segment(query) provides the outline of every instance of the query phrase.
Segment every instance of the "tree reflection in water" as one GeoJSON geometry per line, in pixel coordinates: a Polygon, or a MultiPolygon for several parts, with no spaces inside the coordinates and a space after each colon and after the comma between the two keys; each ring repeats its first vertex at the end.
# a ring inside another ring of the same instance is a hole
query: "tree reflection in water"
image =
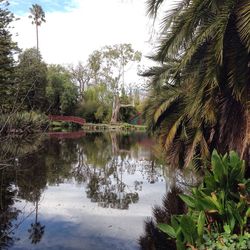
{"type": "Polygon", "coordinates": [[[14,234],[16,230],[24,220],[18,223],[18,215],[23,212],[15,207],[15,202],[22,198],[29,201],[38,202],[40,198],[40,196],[46,185],[46,177],[42,174],[47,172],[40,166],[44,166],[42,159],[36,152],[40,149],[44,138],[40,137],[33,138],[35,137],[22,139],[20,138],[8,138],[8,140],[2,140],[0,147],[0,181],[0,248],[4,249],[12,246],[17,239],[16,239],[14,234]]]}
{"type": "MultiPolygon", "coordinates": [[[[17,240],[14,234],[19,225],[17,222],[18,215],[22,212],[14,206],[20,194],[21,183],[23,179],[25,169],[22,169],[22,162],[19,161],[26,158],[24,157],[33,152],[37,152],[41,147],[42,142],[43,144],[43,139],[40,135],[35,137],[22,139],[23,138],[1,138],[0,151],[0,248],[3,249],[7,248],[13,245],[16,240],[17,240]]],[[[28,170],[25,174],[25,176],[30,170],[28,166],[28,170]]],[[[38,185],[33,182],[33,184],[38,185]]],[[[32,174],[33,181],[34,179],[32,174]]],[[[40,186],[38,189],[40,190],[40,186]]]]}
{"type": "Polygon", "coordinates": [[[13,245],[15,240],[13,236],[12,228],[14,227],[14,223],[16,220],[18,216],[21,211],[20,211],[13,206],[17,192],[17,190],[11,185],[12,181],[11,176],[5,171],[0,171],[0,178],[1,182],[0,191],[0,249],[4,249],[8,247],[13,245]]]}
{"type": "Polygon", "coordinates": [[[90,138],[86,138],[81,141],[82,145],[79,149],[80,150],[86,149],[79,154],[80,158],[77,165],[73,170],[73,174],[76,179],[81,181],[84,180],[87,184],[86,190],[87,196],[93,202],[97,202],[99,206],[120,209],[128,209],[130,204],[138,202],[139,198],[138,191],[141,191],[143,182],[136,180],[132,185],[128,185],[124,176],[125,173],[129,175],[134,175],[137,168],[143,171],[143,175],[146,175],[146,179],[151,183],[158,181],[160,175],[162,179],[158,166],[155,166],[155,159],[148,151],[147,160],[139,161],[140,147],[137,143],[146,139],[141,134],[141,138],[134,138],[130,136],[121,136],[115,133],[110,133],[102,137],[90,135],[90,138]],[[133,158],[139,159],[136,161],[131,161],[132,157],[133,153],[133,158]],[[139,164],[144,167],[138,168],[139,164]]]}
{"type": "Polygon", "coordinates": [[[17,228],[15,221],[22,212],[16,209],[14,205],[17,199],[21,199],[34,204],[35,219],[28,230],[31,243],[35,244],[42,240],[46,228],[38,218],[39,202],[44,191],[48,185],[56,185],[68,181],[84,184],[87,197],[92,201],[105,208],[124,209],[128,209],[130,204],[135,203],[139,201],[139,192],[142,190],[143,182],[154,183],[164,179],[163,172],[163,168],[160,161],[154,155],[149,147],[152,143],[145,134],[123,135],[113,133],[99,134],[87,134],[81,138],[67,139],[50,138],[46,140],[36,140],[32,139],[28,142],[20,141],[8,141],[0,146],[0,154],[6,157],[1,161],[11,163],[11,167],[0,169],[0,237],[0,247],[9,246],[13,244],[16,239],[13,234],[17,228]],[[131,182],[128,177],[134,175],[135,180],[131,182]]]}

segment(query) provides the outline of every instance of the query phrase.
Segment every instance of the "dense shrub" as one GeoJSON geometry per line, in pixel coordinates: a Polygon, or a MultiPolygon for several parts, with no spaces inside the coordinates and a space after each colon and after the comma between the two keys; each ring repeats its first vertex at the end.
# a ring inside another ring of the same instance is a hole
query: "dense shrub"
{"type": "Polygon", "coordinates": [[[8,133],[27,134],[36,132],[44,130],[48,127],[49,121],[46,115],[37,113],[35,112],[22,112],[18,113],[8,115],[6,114],[0,116],[0,134],[4,135],[8,133]]]}

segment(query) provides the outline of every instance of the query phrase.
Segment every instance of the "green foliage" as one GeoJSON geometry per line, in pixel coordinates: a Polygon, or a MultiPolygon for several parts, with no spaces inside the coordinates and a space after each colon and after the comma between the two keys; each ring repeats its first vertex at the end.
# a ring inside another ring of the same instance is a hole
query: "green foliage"
{"type": "Polygon", "coordinates": [[[31,111],[33,112],[21,112],[13,114],[4,114],[0,116],[0,134],[4,135],[9,133],[28,134],[38,132],[44,130],[48,127],[49,122],[47,116],[43,114],[38,113],[31,111]]]}
{"type": "Polygon", "coordinates": [[[99,84],[104,84],[111,95],[113,102],[111,107],[112,107],[111,123],[116,123],[118,119],[118,115],[120,107],[120,101],[119,97],[124,89],[124,79],[126,71],[129,66],[131,67],[132,63],[136,62],[138,63],[141,59],[141,53],[133,49],[131,44],[119,44],[111,46],[106,46],[97,51],[94,51],[90,56],[88,62],[89,62],[90,82],[96,85],[99,84]]]}
{"type": "Polygon", "coordinates": [[[0,3],[0,66],[0,97],[1,95],[0,102],[0,113],[6,113],[10,111],[13,107],[13,100],[15,96],[16,88],[14,70],[14,60],[13,56],[17,51],[17,45],[12,40],[12,35],[10,31],[11,27],[10,26],[15,19],[14,15],[7,9],[8,5],[8,1],[1,0],[0,3]]]}
{"type": "Polygon", "coordinates": [[[76,107],[77,102],[77,98],[78,94],[77,89],[71,82],[66,82],[63,86],[63,92],[61,96],[61,113],[64,114],[68,115],[73,113],[74,111],[74,107],[76,107]]]}
{"type": "Polygon", "coordinates": [[[46,94],[47,76],[47,66],[42,60],[41,54],[35,48],[31,48],[27,49],[19,55],[19,62],[16,69],[17,73],[17,78],[19,83],[18,96],[18,103],[20,103],[23,109],[28,110],[37,110],[44,111],[46,103],[46,99],[45,94],[46,94]]]}
{"type": "Polygon", "coordinates": [[[77,105],[78,93],[77,88],[71,80],[71,76],[69,72],[63,67],[59,65],[50,65],[48,69],[48,84],[46,88],[46,95],[48,103],[49,112],[53,114],[59,114],[70,115],[75,113],[76,105],[77,105]]]}
{"type": "MultiPolygon", "coordinates": [[[[136,107],[132,106],[125,107],[121,106],[118,118],[119,120],[120,121],[125,122],[129,122],[130,118],[136,116],[138,113],[138,111],[136,107]]],[[[127,95],[123,87],[122,92],[122,93],[122,94],[120,98],[120,102],[123,104],[127,105],[133,103],[133,96],[129,95],[127,95]]]]}
{"type": "Polygon", "coordinates": [[[50,121],[50,130],[58,132],[63,132],[72,131],[80,128],[80,125],[75,123],[69,122],[56,121],[52,121],[51,123],[50,121]]]}
{"type": "MultiPolygon", "coordinates": [[[[215,149],[212,155],[212,165],[211,172],[207,173],[202,184],[198,187],[191,190],[191,195],[181,194],[180,198],[185,202],[188,207],[188,213],[184,215],[176,215],[172,216],[170,225],[163,224],[159,224],[158,228],[176,240],[177,249],[186,249],[186,247],[199,247],[202,243],[210,241],[216,241],[218,234],[232,235],[235,234],[242,236],[250,230],[249,226],[250,212],[249,200],[250,196],[250,180],[244,178],[245,169],[245,165],[244,161],[240,160],[239,156],[233,151],[223,156],[219,155],[215,149]]],[[[230,244],[234,241],[230,242],[230,237],[228,236],[230,244]]],[[[217,248],[221,250],[226,248],[217,248]]]]}
{"type": "Polygon", "coordinates": [[[83,99],[79,105],[77,110],[77,114],[85,118],[87,122],[92,122],[97,123],[108,122],[110,118],[111,110],[111,105],[112,93],[108,90],[106,85],[104,84],[98,84],[88,88],[84,93],[83,95],[83,99]]]}
{"type": "Polygon", "coordinates": [[[131,44],[118,44],[111,46],[105,46],[100,49],[95,51],[89,56],[88,63],[89,69],[90,83],[97,85],[98,84],[105,84],[107,89],[114,92],[116,92],[112,94],[117,94],[117,90],[121,90],[123,82],[123,76],[125,72],[127,66],[133,62],[139,62],[141,59],[141,53],[133,49],[131,44]]]}
{"type": "Polygon", "coordinates": [[[213,234],[211,238],[207,237],[207,239],[205,239],[204,243],[200,245],[199,249],[202,250],[215,250],[213,249],[220,250],[234,250],[238,249],[242,250],[246,250],[250,249],[250,235],[249,233],[245,233],[242,235],[237,235],[235,234],[231,235],[227,233],[215,234],[217,233],[213,234]]]}

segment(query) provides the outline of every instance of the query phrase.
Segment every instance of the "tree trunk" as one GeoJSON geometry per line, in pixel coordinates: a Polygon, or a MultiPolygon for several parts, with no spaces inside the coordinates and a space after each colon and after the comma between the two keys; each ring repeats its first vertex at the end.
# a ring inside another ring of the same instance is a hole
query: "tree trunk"
{"type": "Polygon", "coordinates": [[[36,38],[37,42],[36,40],[37,44],[37,56],[39,52],[39,43],[38,30],[38,26],[36,23],[36,38]]]}
{"type": "Polygon", "coordinates": [[[241,157],[242,158],[246,161],[246,165],[247,175],[249,178],[250,174],[250,87],[248,87],[247,90],[247,94],[246,111],[246,125],[245,136],[243,148],[242,152],[241,157]]]}
{"type": "Polygon", "coordinates": [[[113,101],[112,114],[110,123],[112,124],[116,124],[117,123],[119,111],[121,106],[120,103],[119,96],[117,95],[115,95],[113,101]]]}
{"type": "Polygon", "coordinates": [[[131,104],[122,104],[120,103],[120,99],[118,95],[114,96],[112,111],[112,115],[111,119],[110,124],[116,124],[118,120],[118,118],[119,112],[121,107],[132,107],[135,105],[131,104]]]}

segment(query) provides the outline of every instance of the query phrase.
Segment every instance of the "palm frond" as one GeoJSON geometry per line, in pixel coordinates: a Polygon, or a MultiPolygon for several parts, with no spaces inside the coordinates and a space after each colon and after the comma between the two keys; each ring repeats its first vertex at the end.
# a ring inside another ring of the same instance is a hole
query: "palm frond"
{"type": "Polygon", "coordinates": [[[236,10],[237,23],[236,24],[241,40],[246,47],[248,51],[249,54],[250,52],[250,2],[247,0],[243,0],[239,2],[239,5],[237,9],[236,10]]]}
{"type": "Polygon", "coordinates": [[[146,5],[146,10],[148,15],[154,18],[155,18],[159,9],[161,5],[164,1],[165,0],[147,0],[146,5]]]}
{"type": "Polygon", "coordinates": [[[192,138],[192,142],[188,148],[186,152],[185,160],[185,164],[184,167],[190,166],[189,165],[191,162],[195,154],[195,151],[198,144],[199,144],[203,137],[202,132],[200,129],[196,129],[196,130],[193,137],[192,138]]]}
{"type": "Polygon", "coordinates": [[[179,117],[176,122],[172,125],[171,129],[169,130],[165,140],[164,146],[167,151],[168,149],[168,147],[172,144],[177,132],[177,131],[179,128],[184,118],[183,116],[179,117]]]}
{"type": "Polygon", "coordinates": [[[166,111],[173,103],[174,102],[178,99],[178,95],[176,96],[174,96],[170,98],[165,101],[155,110],[154,117],[154,123],[157,123],[159,119],[164,112],[166,112],[166,111]]]}

